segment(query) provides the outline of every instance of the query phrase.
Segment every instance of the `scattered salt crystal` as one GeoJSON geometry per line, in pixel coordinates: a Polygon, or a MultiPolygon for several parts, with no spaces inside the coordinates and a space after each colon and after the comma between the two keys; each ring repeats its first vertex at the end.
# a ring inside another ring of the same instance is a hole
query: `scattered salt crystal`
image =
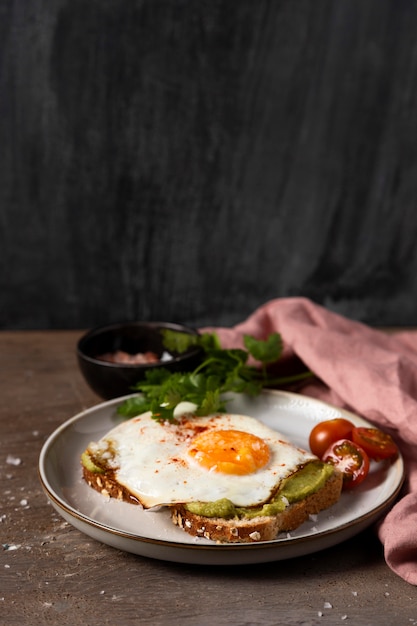
{"type": "Polygon", "coordinates": [[[390,595],[390,593],[389,592],[385,592],[384,594],[386,597],[390,595]]]}
{"type": "Polygon", "coordinates": [[[21,464],[21,459],[10,454],[9,454],[6,459],[6,463],[12,465],[17,466],[21,464]]]}
{"type": "Polygon", "coordinates": [[[22,506],[26,506],[28,503],[27,499],[23,499],[20,501],[20,505],[22,506]]]}
{"type": "Polygon", "coordinates": [[[103,591],[102,589],[100,592],[100,595],[104,595],[105,593],[104,589],[103,591]]]}
{"type": "Polygon", "coordinates": [[[346,620],[348,616],[347,615],[343,615],[341,618],[342,620],[346,620]]]}
{"type": "Polygon", "coordinates": [[[356,591],[352,591],[352,595],[355,596],[359,595],[358,594],[358,592],[356,591]]]}
{"type": "Polygon", "coordinates": [[[325,602],[323,606],[323,608],[328,609],[329,609],[333,608],[332,604],[329,602],[325,602]]]}

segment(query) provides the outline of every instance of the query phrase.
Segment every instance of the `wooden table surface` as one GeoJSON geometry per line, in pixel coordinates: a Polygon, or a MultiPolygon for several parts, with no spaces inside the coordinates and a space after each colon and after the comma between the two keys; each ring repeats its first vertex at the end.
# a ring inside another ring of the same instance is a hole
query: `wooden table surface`
{"type": "Polygon", "coordinates": [[[158,625],[176,623],[186,626],[197,625],[301,624],[408,625],[417,624],[417,589],[405,582],[390,570],[384,561],[382,548],[372,528],[333,548],[304,557],[260,565],[232,567],[186,565],[149,559],[120,551],[90,539],[67,523],[52,508],[42,490],[37,473],[38,457],[45,439],[64,421],[101,400],[88,389],[77,367],[75,347],[80,331],[3,331],[0,335],[0,463],[1,479],[0,524],[2,545],[0,571],[0,624],[32,625],[55,624],[77,626],[140,624],[158,625]]]}

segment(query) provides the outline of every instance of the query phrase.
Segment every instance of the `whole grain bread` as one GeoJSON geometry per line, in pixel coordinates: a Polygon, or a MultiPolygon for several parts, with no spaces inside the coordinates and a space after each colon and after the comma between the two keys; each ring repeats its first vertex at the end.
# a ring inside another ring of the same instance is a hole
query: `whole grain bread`
{"type": "MultiPolygon", "coordinates": [[[[284,511],[272,516],[260,516],[249,519],[244,518],[240,519],[208,518],[191,512],[182,504],[170,505],[172,521],[178,526],[191,535],[198,537],[204,537],[220,543],[238,543],[268,541],[275,539],[279,533],[296,529],[308,519],[310,515],[314,515],[336,503],[340,497],[343,480],[342,474],[337,469],[319,490],[300,501],[288,505],[284,511]]],[[[102,473],[94,472],[88,469],[83,465],[83,476],[88,485],[103,495],[125,501],[134,504],[140,504],[138,500],[124,487],[117,482],[113,471],[109,470],[102,473]]]]}
{"type": "Polygon", "coordinates": [[[300,501],[288,505],[284,511],[272,516],[260,516],[248,519],[244,518],[238,519],[209,518],[192,513],[183,505],[175,505],[171,507],[172,517],[173,522],[190,534],[196,536],[204,537],[220,543],[242,543],[274,540],[279,533],[294,530],[307,521],[310,515],[314,515],[336,503],[340,497],[343,480],[342,474],[336,470],[332,476],[328,479],[321,489],[300,501]]]}

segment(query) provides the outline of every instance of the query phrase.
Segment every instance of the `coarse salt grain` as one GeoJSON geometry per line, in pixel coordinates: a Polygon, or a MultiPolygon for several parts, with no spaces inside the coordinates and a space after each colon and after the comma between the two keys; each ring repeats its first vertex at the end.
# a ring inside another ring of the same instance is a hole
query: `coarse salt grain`
{"type": "Polygon", "coordinates": [[[3,550],[8,551],[13,551],[18,549],[22,546],[19,544],[2,544],[3,550]]]}
{"type": "Polygon", "coordinates": [[[17,466],[21,464],[21,459],[10,454],[9,454],[6,459],[6,462],[7,464],[17,466]]]}

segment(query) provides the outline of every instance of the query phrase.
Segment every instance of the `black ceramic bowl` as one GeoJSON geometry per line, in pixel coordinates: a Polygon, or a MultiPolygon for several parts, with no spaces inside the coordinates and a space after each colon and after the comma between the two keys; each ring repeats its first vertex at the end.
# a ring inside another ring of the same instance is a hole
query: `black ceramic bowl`
{"type": "Polygon", "coordinates": [[[159,359],[168,352],[163,344],[162,329],[169,329],[188,334],[198,335],[197,331],[184,325],[162,322],[125,322],[96,328],[91,330],[81,337],[77,345],[77,354],[79,366],[85,379],[94,392],[104,399],[109,399],[133,393],[132,386],[144,378],[146,370],[164,367],[171,371],[192,371],[201,360],[201,348],[193,347],[182,353],[171,353],[167,360],[159,360],[152,363],[131,364],[103,360],[103,355],[120,351],[133,355],[140,353],[153,352],[159,359]]]}

